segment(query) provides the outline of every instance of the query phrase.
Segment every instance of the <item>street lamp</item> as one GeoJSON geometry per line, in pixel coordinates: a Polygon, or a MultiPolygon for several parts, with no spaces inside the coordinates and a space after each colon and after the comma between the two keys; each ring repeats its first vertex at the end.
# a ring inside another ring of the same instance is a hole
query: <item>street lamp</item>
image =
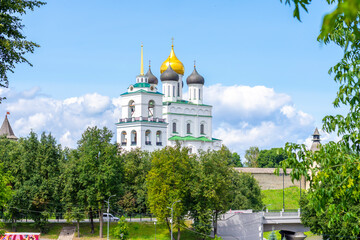
{"type": "Polygon", "coordinates": [[[115,196],[117,195],[112,195],[107,199],[109,200],[104,202],[107,202],[108,206],[107,211],[107,222],[108,220],[107,229],[107,240],[109,240],[109,221],[110,223],[109,218],[109,204],[110,198],[115,196]]]}
{"type": "Polygon", "coordinates": [[[154,220],[155,230],[155,240],[156,240],[156,227],[157,219],[154,220]]]}
{"type": "Polygon", "coordinates": [[[176,203],[181,202],[181,200],[176,200],[178,201],[173,202],[171,208],[169,207],[167,208],[171,209],[171,240],[173,240],[173,205],[176,203]]]}
{"type": "Polygon", "coordinates": [[[262,213],[266,207],[271,205],[273,204],[269,204],[265,205],[262,209],[262,213]]]}

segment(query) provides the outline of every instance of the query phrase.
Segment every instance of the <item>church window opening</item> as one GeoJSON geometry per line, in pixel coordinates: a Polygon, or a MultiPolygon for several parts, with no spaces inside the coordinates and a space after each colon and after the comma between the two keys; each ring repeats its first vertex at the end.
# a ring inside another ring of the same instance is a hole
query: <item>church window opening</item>
{"type": "Polygon", "coordinates": [[[204,124],[201,124],[200,127],[200,134],[205,134],[204,128],[204,124]]]}
{"type": "Polygon", "coordinates": [[[156,145],[158,146],[162,146],[161,133],[161,131],[157,131],[156,134],[156,145]]]}
{"type": "Polygon", "coordinates": [[[127,144],[127,134],[124,130],[121,134],[121,146],[126,146],[127,144]]]}
{"type": "Polygon", "coordinates": [[[201,100],[201,89],[199,89],[198,93],[199,91],[199,98],[197,99],[201,100]]]}
{"type": "Polygon", "coordinates": [[[191,127],[190,123],[187,123],[187,134],[191,134],[191,127]]]}
{"type": "Polygon", "coordinates": [[[196,89],[193,89],[193,92],[194,100],[196,100],[196,89]]]}
{"type": "Polygon", "coordinates": [[[173,122],[172,127],[172,132],[174,133],[178,132],[176,130],[176,124],[177,123],[173,122]]]}
{"type": "Polygon", "coordinates": [[[145,145],[151,145],[151,131],[150,130],[146,130],[145,135],[145,145]]]}
{"type": "Polygon", "coordinates": [[[128,110],[129,108],[128,117],[131,118],[132,117],[135,111],[135,103],[132,99],[129,103],[128,110]]]}
{"type": "Polygon", "coordinates": [[[178,92],[177,90],[177,96],[180,97],[180,83],[177,84],[177,88],[178,92]]]}
{"type": "Polygon", "coordinates": [[[131,145],[133,146],[137,145],[137,133],[134,129],[131,133],[131,145]]]}
{"type": "Polygon", "coordinates": [[[170,97],[170,86],[168,86],[168,91],[167,96],[170,97]]]}
{"type": "Polygon", "coordinates": [[[175,97],[175,86],[173,86],[173,97],[175,97]]]}
{"type": "Polygon", "coordinates": [[[153,100],[150,100],[148,104],[148,117],[153,117],[154,115],[154,108],[155,104],[153,100]]]}

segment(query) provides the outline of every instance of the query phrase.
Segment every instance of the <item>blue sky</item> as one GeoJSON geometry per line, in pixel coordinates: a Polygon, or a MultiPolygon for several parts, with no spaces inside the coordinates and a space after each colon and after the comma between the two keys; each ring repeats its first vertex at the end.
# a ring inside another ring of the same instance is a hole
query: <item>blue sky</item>
{"type": "Polygon", "coordinates": [[[29,39],[42,45],[34,54],[26,55],[34,66],[18,65],[14,74],[10,74],[10,89],[0,92],[9,99],[0,106],[0,112],[11,110],[11,121],[17,135],[25,136],[29,129],[52,132],[65,145],[74,146],[85,126],[105,124],[115,131],[114,123],[118,117],[118,98],[135,79],[140,70],[140,43],[144,43],[144,62],[152,61],[152,72],[159,78],[160,66],[170,52],[171,38],[174,37],[175,52],[185,66],[185,79],[192,71],[193,61],[196,60],[198,72],[205,77],[205,84],[208,88],[208,102],[214,106],[214,134],[222,135],[229,131],[242,135],[242,140],[228,139],[224,142],[236,151],[243,152],[250,144],[266,148],[282,146],[286,141],[305,142],[316,126],[320,128],[323,115],[336,113],[331,104],[335,96],[338,86],[327,73],[329,68],[340,59],[342,52],[337,46],[323,45],[316,41],[324,14],[333,9],[324,2],[314,1],[309,8],[309,14],[302,12],[302,23],[292,17],[292,8],[277,1],[237,1],[233,0],[213,1],[127,1],[63,0],[51,2],[24,17],[25,33],[29,39]],[[268,129],[273,122],[277,130],[264,137],[260,133],[252,135],[253,130],[261,131],[261,126],[268,129]],[[248,93],[249,88],[253,98],[241,99],[224,94],[228,89],[235,94],[248,93]],[[271,134],[280,134],[287,129],[293,129],[282,138],[271,142],[271,134]],[[230,100],[213,102],[218,89],[222,91],[219,95],[230,100]],[[76,131],[65,121],[78,122],[76,131]],[[231,118],[228,113],[234,108],[240,108],[231,118]],[[62,106],[76,103],[70,110],[62,106]],[[301,124],[296,121],[301,114],[304,118],[301,124]],[[46,103],[55,102],[50,106],[40,104],[46,103]],[[47,119],[38,120],[39,114],[47,119]],[[273,109],[268,103],[274,101],[273,109]],[[254,140],[247,144],[246,138],[254,140]],[[259,103],[255,102],[259,99],[264,99],[259,103]],[[250,106],[259,106],[252,110],[250,106]],[[242,129],[241,134],[235,130],[242,129]]]}

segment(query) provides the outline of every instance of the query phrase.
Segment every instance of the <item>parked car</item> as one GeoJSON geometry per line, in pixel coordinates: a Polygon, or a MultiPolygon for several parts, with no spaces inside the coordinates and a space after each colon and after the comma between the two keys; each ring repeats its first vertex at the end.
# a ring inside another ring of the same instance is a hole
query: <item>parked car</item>
{"type": "Polygon", "coordinates": [[[103,213],[103,221],[106,222],[109,220],[110,222],[114,222],[119,221],[119,218],[114,216],[113,215],[109,213],[110,214],[106,213],[103,213]]]}

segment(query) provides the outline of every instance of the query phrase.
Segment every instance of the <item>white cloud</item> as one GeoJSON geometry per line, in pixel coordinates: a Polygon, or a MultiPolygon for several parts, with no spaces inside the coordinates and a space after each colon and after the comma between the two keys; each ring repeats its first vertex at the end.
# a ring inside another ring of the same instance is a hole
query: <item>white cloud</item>
{"type": "Polygon", "coordinates": [[[213,111],[215,115],[226,117],[230,121],[238,121],[239,119],[245,119],[252,120],[261,119],[273,113],[283,106],[291,101],[290,96],[280,93],[276,93],[274,89],[263,86],[257,86],[253,87],[236,85],[230,86],[224,86],[220,84],[205,87],[204,92],[204,98],[206,102],[214,106],[213,111]]]}
{"type": "Polygon", "coordinates": [[[63,100],[59,100],[48,97],[41,93],[40,89],[35,88],[19,93],[13,90],[1,91],[2,96],[6,96],[7,100],[3,102],[0,111],[9,111],[11,114],[9,118],[16,135],[19,137],[26,137],[31,130],[39,134],[44,131],[53,134],[63,146],[76,147],[76,142],[80,139],[81,135],[86,128],[90,126],[107,127],[115,133],[115,121],[119,118],[121,111],[113,102],[117,103],[118,99],[111,99],[107,96],[103,96],[97,93],[86,94],[82,96],[68,98],[63,100]]]}
{"type": "MultiPolygon", "coordinates": [[[[263,86],[257,86],[253,87],[236,85],[232,86],[224,86],[220,84],[205,87],[204,103],[213,105],[213,137],[222,139],[224,144],[228,146],[233,150],[242,154],[251,146],[257,146],[262,149],[274,147],[282,147],[287,141],[304,143],[314,131],[314,120],[312,116],[296,108],[289,95],[282,93],[277,93],[274,89],[263,86]]],[[[63,146],[75,147],[85,129],[89,126],[107,127],[115,133],[115,124],[121,116],[121,97],[113,98],[95,93],[91,93],[60,100],[42,94],[40,88],[34,88],[20,93],[11,89],[0,89],[0,95],[8,98],[0,107],[0,112],[11,111],[10,121],[17,136],[26,137],[31,129],[39,134],[43,131],[51,132],[63,146]]]]}
{"type": "Polygon", "coordinates": [[[254,86],[254,87],[234,85],[235,86],[224,86],[220,84],[205,87],[204,91],[206,103],[213,105],[213,133],[214,137],[222,139],[224,144],[243,155],[246,149],[252,146],[257,146],[261,149],[266,149],[274,147],[283,147],[286,142],[299,142],[304,143],[306,139],[314,130],[314,118],[303,111],[296,109],[289,95],[282,93],[277,93],[274,89],[263,86],[254,86]]]}

